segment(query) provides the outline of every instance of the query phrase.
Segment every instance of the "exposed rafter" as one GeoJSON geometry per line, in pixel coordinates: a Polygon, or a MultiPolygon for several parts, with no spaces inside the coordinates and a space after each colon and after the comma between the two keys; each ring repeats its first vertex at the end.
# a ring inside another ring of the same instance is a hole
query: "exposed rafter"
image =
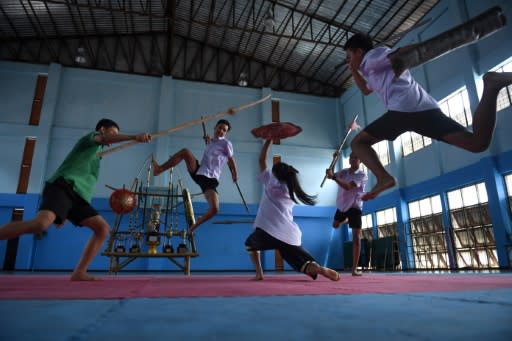
{"type": "Polygon", "coordinates": [[[369,34],[376,44],[386,42],[391,46],[398,41],[389,39],[418,23],[439,0],[319,0],[138,0],[130,1],[108,0],[1,0],[0,5],[0,59],[36,63],[59,63],[64,66],[157,76],[166,75],[178,79],[254,87],[269,87],[275,90],[331,97],[339,96],[353,83],[347,67],[334,68],[346,57],[341,47],[352,34],[360,32],[369,34]]]}

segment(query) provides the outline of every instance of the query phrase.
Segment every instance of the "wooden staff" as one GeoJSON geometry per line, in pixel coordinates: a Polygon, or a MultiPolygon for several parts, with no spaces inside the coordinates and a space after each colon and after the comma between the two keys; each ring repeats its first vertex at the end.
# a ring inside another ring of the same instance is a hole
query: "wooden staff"
{"type": "Polygon", "coordinates": [[[248,206],[245,200],[238,183],[236,180],[235,182],[234,182],[237,188],[243,203],[246,209],[247,213],[250,213],[248,206]]]}
{"type": "MultiPolygon", "coordinates": [[[[203,137],[204,140],[206,145],[208,144],[208,139],[206,129],[205,122],[203,121],[202,123],[203,137]]],[[[203,119],[203,116],[200,117],[203,119]]]]}
{"type": "MultiPolygon", "coordinates": [[[[349,128],[343,140],[338,148],[336,153],[333,157],[333,159],[328,169],[333,169],[338,159],[342,149],[350,133],[353,129],[353,125],[356,124],[356,121],[358,117],[357,113],[356,115],[349,126],[349,128]]],[[[324,187],[323,186],[327,178],[327,173],[324,177],[320,187],[324,187]]]]}
{"type": "Polygon", "coordinates": [[[225,220],[221,221],[215,221],[211,223],[214,224],[252,224],[255,222],[252,220],[243,220],[239,221],[229,220],[225,220]]]}
{"type": "MultiPolygon", "coordinates": [[[[151,138],[157,138],[171,134],[182,129],[190,127],[198,124],[204,122],[218,118],[222,116],[228,115],[233,115],[238,112],[256,105],[261,103],[269,99],[271,96],[270,94],[260,99],[226,111],[220,112],[203,117],[195,120],[189,121],[172,128],[155,133],[151,134],[151,138]]],[[[101,157],[124,149],[139,143],[139,142],[134,140],[129,142],[122,144],[112,148],[107,149],[97,153],[97,155],[101,157]]]]}

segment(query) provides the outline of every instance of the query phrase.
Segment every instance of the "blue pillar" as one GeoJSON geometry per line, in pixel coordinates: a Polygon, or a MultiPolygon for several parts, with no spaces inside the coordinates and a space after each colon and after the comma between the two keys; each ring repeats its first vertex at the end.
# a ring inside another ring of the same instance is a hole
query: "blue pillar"
{"type": "Polygon", "coordinates": [[[407,270],[415,268],[415,264],[413,251],[411,246],[412,246],[412,241],[410,240],[409,225],[408,223],[409,219],[409,214],[407,202],[403,199],[402,190],[396,191],[398,197],[397,198],[396,215],[397,213],[397,228],[400,256],[402,264],[402,270],[407,270]]]}
{"type": "Polygon", "coordinates": [[[451,228],[451,223],[450,214],[447,195],[444,191],[440,193],[441,198],[442,212],[443,212],[442,216],[442,220],[445,233],[445,241],[447,245],[448,254],[449,262],[450,269],[453,270],[457,268],[457,266],[454,249],[454,244],[452,239],[451,228]]]}
{"type": "Polygon", "coordinates": [[[494,157],[490,157],[481,160],[483,172],[488,199],[488,203],[493,229],[495,239],[499,265],[500,268],[506,268],[510,267],[510,261],[508,257],[507,249],[510,245],[508,239],[508,235],[512,232],[510,219],[508,215],[508,198],[503,177],[497,170],[495,159],[494,157]]]}

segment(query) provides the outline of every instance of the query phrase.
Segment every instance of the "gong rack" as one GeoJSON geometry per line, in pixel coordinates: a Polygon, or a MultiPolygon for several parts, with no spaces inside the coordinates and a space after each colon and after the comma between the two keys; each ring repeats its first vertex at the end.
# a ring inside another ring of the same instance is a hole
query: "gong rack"
{"type": "Polygon", "coordinates": [[[190,259],[198,256],[193,233],[188,233],[190,227],[195,221],[190,191],[182,186],[180,181],[176,184],[172,184],[172,168],[171,172],[171,180],[168,187],[149,186],[151,166],[148,170],[148,180],[146,186],[139,185],[139,179],[135,178],[132,187],[132,193],[136,198],[137,206],[128,214],[117,214],[111,229],[110,236],[106,250],[101,254],[110,257],[109,273],[116,273],[138,258],[167,258],[187,275],[190,275],[190,259]],[[181,227],[184,219],[180,219],[184,214],[186,226],[181,227]],[[128,224],[124,221],[128,215],[128,224]]]}

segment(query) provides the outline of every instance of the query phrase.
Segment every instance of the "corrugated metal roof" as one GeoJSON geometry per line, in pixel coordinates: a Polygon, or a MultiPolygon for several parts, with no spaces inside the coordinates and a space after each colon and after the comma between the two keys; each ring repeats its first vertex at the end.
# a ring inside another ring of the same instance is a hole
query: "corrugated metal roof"
{"type": "Polygon", "coordinates": [[[415,25],[437,4],[439,0],[325,0],[321,1],[263,0],[148,0],[130,1],[108,0],[51,0],[47,1],[1,0],[0,5],[0,59],[36,63],[58,63],[69,66],[154,76],[169,75],[174,78],[237,85],[242,73],[246,75],[248,87],[269,87],[275,90],[334,97],[344,92],[352,83],[350,73],[345,66],[337,67],[346,57],[341,47],[350,36],[357,32],[368,33],[377,44],[415,25]],[[266,22],[271,19],[274,25],[266,26],[266,22]]]}

